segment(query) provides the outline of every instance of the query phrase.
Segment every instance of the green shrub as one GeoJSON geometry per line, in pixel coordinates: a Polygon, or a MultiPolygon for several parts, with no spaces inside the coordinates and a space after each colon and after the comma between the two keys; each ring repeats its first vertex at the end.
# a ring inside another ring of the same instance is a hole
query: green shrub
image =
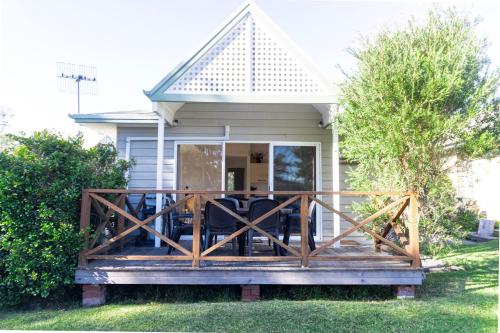
{"type": "Polygon", "coordinates": [[[129,166],[127,162],[117,160],[117,153],[113,145],[101,145],[88,149],[83,148],[83,139],[81,135],[66,139],[55,133],[44,131],[28,136],[11,136],[13,145],[0,153],[0,302],[7,304],[18,303],[31,297],[47,297],[53,292],[73,283],[78,251],[81,249],[82,237],[79,231],[79,215],[82,189],[95,187],[120,188],[126,185],[124,173],[129,166]]]}
{"type": "MultiPolygon", "coordinates": [[[[419,229],[421,252],[433,255],[443,251],[446,247],[451,246],[458,245],[470,232],[477,231],[479,220],[479,215],[476,208],[472,203],[457,201],[455,190],[448,176],[443,175],[429,185],[427,195],[422,199],[419,211],[419,229]]],[[[386,206],[395,199],[387,196],[374,196],[365,201],[353,203],[353,210],[358,214],[362,216],[369,216],[386,206]]],[[[380,233],[390,217],[391,214],[384,214],[373,222],[372,227],[376,232],[380,233]]],[[[404,231],[406,231],[405,224],[407,220],[407,210],[398,221],[404,231]]]]}
{"type": "Polygon", "coordinates": [[[471,233],[478,231],[480,216],[479,211],[475,203],[471,202],[463,202],[461,201],[458,206],[455,212],[455,216],[454,216],[456,223],[460,225],[463,228],[464,232],[471,233]]]}

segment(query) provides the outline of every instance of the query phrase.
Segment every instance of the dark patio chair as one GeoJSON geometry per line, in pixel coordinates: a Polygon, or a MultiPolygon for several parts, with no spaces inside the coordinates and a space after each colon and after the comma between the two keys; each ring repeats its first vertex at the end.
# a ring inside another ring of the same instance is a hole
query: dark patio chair
{"type": "Polygon", "coordinates": [[[243,208],[244,206],[242,201],[244,201],[244,198],[241,197],[236,195],[229,195],[225,197],[228,198],[229,198],[237,200],[238,204],[238,206],[239,208],[243,208]]]}
{"type": "MultiPolygon", "coordinates": [[[[248,199],[247,205],[248,209],[252,203],[259,200],[264,200],[269,198],[266,196],[253,196],[248,199]]],[[[268,239],[268,245],[271,246],[271,241],[272,240],[268,239]]]]}
{"type": "MultiPolygon", "coordinates": [[[[283,242],[288,245],[291,234],[300,234],[301,230],[300,221],[301,220],[300,207],[293,206],[294,212],[286,217],[284,225],[284,233],[283,242]]],[[[314,223],[316,215],[316,202],[312,201],[309,206],[308,211],[308,242],[310,250],[312,251],[316,249],[314,238],[314,223]]],[[[282,248],[281,250],[281,254],[286,255],[287,250],[282,248]]]]}
{"type": "Polygon", "coordinates": [[[249,198],[247,204],[248,204],[248,208],[250,208],[251,204],[257,201],[267,199],[269,198],[267,196],[263,196],[257,197],[258,196],[253,196],[249,198]]]}
{"type": "MultiPolygon", "coordinates": [[[[205,229],[205,250],[212,246],[213,240],[215,236],[215,242],[217,242],[217,235],[230,235],[238,230],[238,221],[237,219],[210,202],[207,202],[205,206],[205,223],[204,227],[205,229]]],[[[223,198],[215,199],[216,201],[233,212],[237,214],[237,209],[239,206],[238,200],[234,198],[229,197],[227,198],[223,198]]],[[[236,255],[236,238],[232,238],[232,249],[233,255],[236,255]]],[[[240,255],[242,255],[241,246],[241,240],[240,243],[240,255]]]]}
{"type": "MultiPolygon", "coordinates": [[[[139,213],[139,219],[143,220],[155,214],[156,212],[156,194],[146,194],[144,203],[139,213]]],[[[149,234],[144,228],[140,228],[139,234],[135,240],[135,246],[154,246],[154,241],[149,238],[149,234]]],[[[163,216],[162,219],[163,220],[162,225],[162,231],[167,223],[166,216],[163,216]]],[[[161,232],[167,236],[167,238],[170,234],[167,229],[167,233],[161,232]]],[[[165,198],[163,198],[163,202],[165,203],[165,198]]]]}
{"type": "MultiPolygon", "coordinates": [[[[278,206],[280,204],[275,200],[264,198],[252,198],[254,199],[249,201],[249,211],[248,216],[250,223],[278,206]]],[[[280,229],[280,214],[278,210],[277,212],[268,217],[256,225],[259,227],[259,228],[267,232],[278,239],[279,239],[280,229]]],[[[259,235],[259,233],[253,229],[249,229],[247,233],[247,255],[250,256],[252,255],[253,247],[253,238],[255,235],[259,235]]],[[[273,247],[275,255],[280,255],[279,246],[273,242],[273,247]]]]}
{"type": "MultiPolygon", "coordinates": [[[[179,213],[175,207],[167,213],[167,222],[164,234],[166,234],[166,230],[169,230],[170,238],[173,242],[179,243],[181,236],[186,235],[193,235],[193,223],[185,223],[181,221],[181,219],[192,218],[194,214],[190,213],[179,213]]],[[[167,196],[166,205],[167,207],[176,203],[172,198],[168,197],[167,196]]],[[[200,245],[203,245],[203,230],[201,230],[200,235],[200,245]]],[[[172,251],[175,251],[175,248],[171,246],[168,246],[168,254],[171,254],[172,251]]]]}

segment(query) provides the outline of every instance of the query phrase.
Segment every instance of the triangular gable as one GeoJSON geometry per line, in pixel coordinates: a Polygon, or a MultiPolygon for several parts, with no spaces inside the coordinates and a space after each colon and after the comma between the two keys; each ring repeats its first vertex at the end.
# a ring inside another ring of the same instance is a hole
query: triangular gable
{"type": "Polygon", "coordinates": [[[198,102],[256,102],[299,103],[334,103],[335,99],[332,88],[328,82],[303,54],[274,23],[251,2],[246,4],[232,16],[214,36],[191,58],[173,71],[156,86],[145,94],[153,101],[198,102]]]}

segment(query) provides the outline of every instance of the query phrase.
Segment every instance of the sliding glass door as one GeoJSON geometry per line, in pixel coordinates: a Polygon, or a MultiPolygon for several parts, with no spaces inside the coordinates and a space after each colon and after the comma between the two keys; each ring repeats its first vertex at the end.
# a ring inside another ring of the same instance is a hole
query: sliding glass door
{"type": "MultiPolygon", "coordinates": [[[[251,149],[253,145],[258,154],[249,149],[246,156],[249,164],[239,168],[247,168],[248,176],[245,172],[237,176],[235,166],[231,164],[226,171],[225,150],[224,143],[220,142],[209,143],[177,142],[176,147],[177,154],[176,181],[176,188],[180,190],[188,188],[192,190],[224,190],[227,176],[228,189],[236,189],[237,183],[240,189],[242,183],[249,182],[250,188],[258,186],[254,184],[263,185],[263,189],[269,188],[274,191],[314,191],[321,190],[320,169],[320,145],[315,143],[270,143],[269,145],[260,143],[256,144],[248,144],[251,149]],[[257,163],[250,162],[253,155],[264,155],[260,146],[268,147],[265,152],[268,157],[257,163]],[[266,166],[263,170],[260,166],[266,166]]],[[[320,230],[315,226],[320,224],[320,207],[317,207],[316,219],[313,221],[317,235],[321,236],[320,230]]],[[[287,197],[273,196],[277,201],[286,201],[287,197]]],[[[232,151],[234,155],[243,156],[241,151],[236,152],[232,151]]],[[[240,149],[242,144],[238,143],[240,149]]]]}

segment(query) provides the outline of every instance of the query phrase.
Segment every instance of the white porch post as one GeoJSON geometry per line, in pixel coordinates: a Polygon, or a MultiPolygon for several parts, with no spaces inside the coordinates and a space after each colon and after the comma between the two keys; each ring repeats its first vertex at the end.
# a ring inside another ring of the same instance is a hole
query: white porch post
{"type": "MultiPolygon", "coordinates": [[[[164,150],[164,140],[165,120],[162,114],[158,114],[158,122],[157,145],[157,156],[156,179],[156,190],[163,190],[163,172],[164,150]]],[[[163,197],[163,193],[156,193],[156,214],[162,210],[163,197]]],[[[162,216],[155,218],[155,230],[160,233],[162,232],[162,216]]],[[[160,239],[155,235],[155,247],[160,247],[160,239]]]]}
{"type": "MultiPolygon", "coordinates": [[[[332,168],[333,190],[334,192],[340,191],[340,168],[339,145],[339,141],[337,128],[336,123],[336,114],[334,110],[333,116],[331,130],[332,128],[332,168]]],[[[340,216],[334,213],[333,226],[333,236],[335,237],[340,234],[340,216]]],[[[333,195],[333,206],[336,210],[340,211],[340,195],[333,195]]],[[[340,247],[340,240],[334,244],[335,249],[340,247]]]]}

